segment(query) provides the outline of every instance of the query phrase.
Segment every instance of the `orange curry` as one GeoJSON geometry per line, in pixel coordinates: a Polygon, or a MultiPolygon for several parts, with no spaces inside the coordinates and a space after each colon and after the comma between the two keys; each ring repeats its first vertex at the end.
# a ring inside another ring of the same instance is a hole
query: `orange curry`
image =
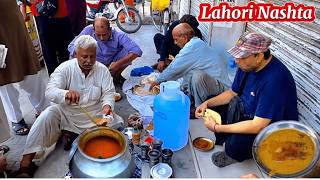
{"type": "Polygon", "coordinates": [[[89,156],[96,158],[103,159],[112,157],[120,153],[122,149],[118,141],[110,137],[104,136],[100,136],[91,139],[87,142],[84,148],[84,153],[88,155],[89,156]]]}

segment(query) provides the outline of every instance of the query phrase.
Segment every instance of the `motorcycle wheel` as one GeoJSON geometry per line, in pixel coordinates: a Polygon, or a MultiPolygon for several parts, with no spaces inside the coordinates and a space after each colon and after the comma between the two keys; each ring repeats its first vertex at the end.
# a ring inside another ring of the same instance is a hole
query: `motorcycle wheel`
{"type": "Polygon", "coordinates": [[[138,11],[134,8],[130,7],[127,7],[128,11],[128,15],[126,14],[124,9],[120,10],[117,16],[116,23],[119,29],[127,33],[132,33],[137,32],[140,28],[142,24],[142,20],[140,15],[138,11]]]}

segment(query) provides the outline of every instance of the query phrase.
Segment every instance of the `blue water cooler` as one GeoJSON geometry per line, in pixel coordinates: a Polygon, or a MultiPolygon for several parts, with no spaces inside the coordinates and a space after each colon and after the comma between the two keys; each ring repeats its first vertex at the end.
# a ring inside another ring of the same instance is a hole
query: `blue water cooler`
{"type": "Polygon", "coordinates": [[[188,97],[180,90],[180,83],[173,81],[169,81],[160,84],[160,93],[155,97],[153,106],[154,110],[154,137],[161,139],[163,142],[163,148],[167,148],[172,150],[177,151],[183,148],[188,142],[189,118],[190,105],[190,101],[188,97]]]}
{"type": "Polygon", "coordinates": [[[233,82],[234,79],[237,71],[238,67],[233,57],[230,57],[228,60],[228,65],[227,69],[228,77],[231,82],[233,82]]]}

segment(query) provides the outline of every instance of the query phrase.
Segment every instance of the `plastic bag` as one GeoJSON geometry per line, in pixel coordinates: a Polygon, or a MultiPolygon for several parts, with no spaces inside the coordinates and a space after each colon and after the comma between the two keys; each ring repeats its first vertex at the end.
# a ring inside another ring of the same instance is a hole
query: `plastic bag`
{"type": "Polygon", "coordinates": [[[142,67],[135,68],[131,71],[130,75],[133,76],[137,76],[148,75],[152,73],[154,71],[152,67],[146,66],[144,66],[142,67]]]}
{"type": "Polygon", "coordinates": [[[151,1],[152,9],[152,10],[161,11],[165,10],[168,6],[169,8],[170,2],[170,0],[153,0],[151,1]]]}

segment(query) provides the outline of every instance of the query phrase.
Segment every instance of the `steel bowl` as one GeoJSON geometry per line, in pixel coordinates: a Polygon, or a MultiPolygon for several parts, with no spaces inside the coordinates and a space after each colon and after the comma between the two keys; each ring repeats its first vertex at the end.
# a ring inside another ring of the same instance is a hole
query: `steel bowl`
{"type": "Polygon", "coordinates": [[[121,132],[128,137],[128,140],[131,140],[132,138],[132,136],[134,129],[133,127],[126,127],[128,128],[123,128],[125,129],[121,132]]]}
{"type": "Polygon", "coordinates": [[[95,123],[99,126],[110,126],[111,122],[112,124],[113,118],[113,117],[109,115],[105,115],[99,114],[97,115],[96,115],[93,117],[95,121],[95,123]],[[102,121],[104,122],[99,122],[98,119],[104,120],[102,121]]]}
{"type": "Polygon", "coordinates": [[[271,134],[277,131],[285,129],[292,129],[300,131],[306,134],[310,137],[314,144],[315,149],[315,153],[311,163],[303,170],[299,172],[292,174],[281,174],[277,173],[275,174],[271,174],[271,177],[289,178],[296,177],[302,177],[302,176],[307,174],[314,168],[318,161],[320,156],[320,152],[319,137],[315,131],[311,128],[299,122],[295,121],[281,121],[272,124],[263,129],[257,136],[254,141],[252,149],[253,157],[256,163],[265,174],[269,175],[270,171],[270,169],[264,164],[263,164],[258,156],[258,149],[260,145],[263,141],[265,139],[271,134]]]}
{"type": "Polygon", "coordinates": [[[107,127],[92,127],[94,128],[88,129],[79,135],[78,140],[75,141],[69,155],[69,168],[73,178],[127,178],[131,177],[134,172],[135,166],[134,160],[130,154],[127,141],[124,135],[120,132],[114,129],[107,127]],[[108,137],[112,138],[118,142],[121,147],[121,151],[117,155],[110,157],[101,159],[92,157],[86,154],[84,150],[90,140],[97,137],[108,137]]]}

